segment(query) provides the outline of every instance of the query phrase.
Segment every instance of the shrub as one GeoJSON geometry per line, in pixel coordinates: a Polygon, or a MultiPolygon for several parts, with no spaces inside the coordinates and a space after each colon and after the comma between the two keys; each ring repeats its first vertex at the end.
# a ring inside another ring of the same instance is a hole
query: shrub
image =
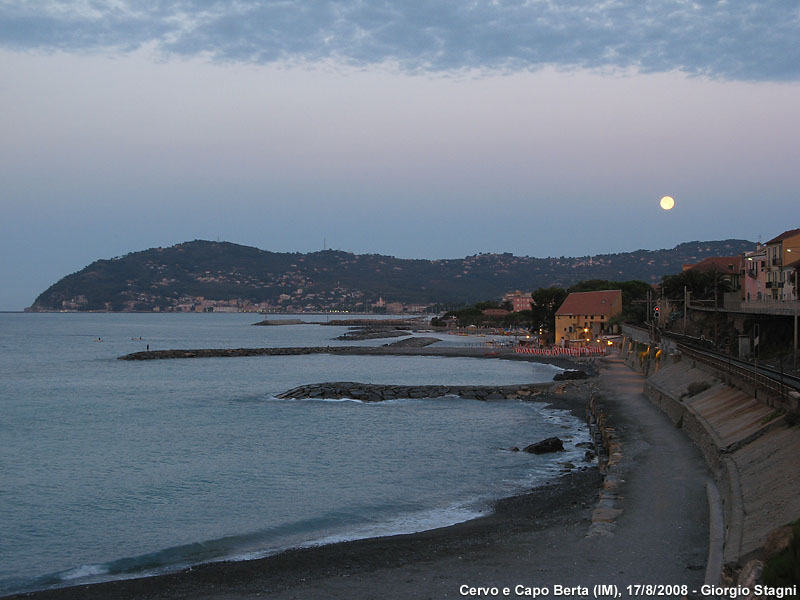
{"type": "Polygon", "coordinates": [[[764,566],[762,577],[765,585],[775,587],[782,587],[800,584],[800,519],[792,523],[792,537],[788,547],[778,554],[769,559],[764,566]]]}

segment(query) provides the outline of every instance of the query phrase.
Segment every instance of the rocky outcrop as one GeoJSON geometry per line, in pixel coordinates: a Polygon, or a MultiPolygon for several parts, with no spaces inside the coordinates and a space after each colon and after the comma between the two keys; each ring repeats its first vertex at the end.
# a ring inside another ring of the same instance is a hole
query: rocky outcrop
{"type": "Polygon", "coordinates": [[[428,385],[417,386],[366,384],[355,382],[329,382],[299,386],[278,395],[281,399],[303,399],[312,398],[341,399],[345,398],[359,400],[366,402],[376,402],[394,399],[423,398],[438,398],[446,396],[453,396],[484,401],[514,399],[531,399],[549,389],[551,384],[529,384],[502,386],[462,386],[428,385]]]}
{"type": "Polygon", "coordinates": [[[540,454],[564,451],[563,442],[559,437],[550,437],[523,448],[523,451],[532,454],[540,454]]]}
{"type": "Polygon", "coordinates": [[[585,371],[581,370],[566,370],[561,373],[556,374],[553,379],[555,381],[561,381],[572,380],[585,379],[589,377],[589,376],[585,371]]]}

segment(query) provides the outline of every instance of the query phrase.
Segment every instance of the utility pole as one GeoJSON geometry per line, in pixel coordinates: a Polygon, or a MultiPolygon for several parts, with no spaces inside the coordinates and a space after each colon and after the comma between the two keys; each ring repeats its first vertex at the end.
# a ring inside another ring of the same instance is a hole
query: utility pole
{"type": "Polygon", "coordinates": [[[687,286],[684,286],[684,293],[683,328],[683,334],[686,335],[687,324],[688,302],[688,295],[687,286]]]}
{"type": "Polygon", "coordinates": [[[718,347],[718,322],[719,318],[718,307],[718,287],[717,283],[718,277],[716,270],[714,273],[714,346],[716,350],[718,347]]]}
{"type": "Polygon", "coordinates": [[[793,370],[797,372],[798,348],[798,307],[796,306],[794,310],[794,339],[793,362],[793,370]]]}

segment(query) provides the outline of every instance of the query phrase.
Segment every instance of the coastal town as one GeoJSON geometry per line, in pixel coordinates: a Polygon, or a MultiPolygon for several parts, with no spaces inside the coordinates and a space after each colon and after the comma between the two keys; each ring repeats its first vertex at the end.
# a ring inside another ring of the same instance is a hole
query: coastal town
{"type": "MultiPolygon", "coordinates": [[[[437,356],[554,362],[568,368],[550,383],[518,386],[386,385],[351,382],[310,383],[284,391],[280,399],[354,399],[363,403],[379,403],[404,398],[440,398],[452,395],[482,401],[546,399],[554,404],[573,401],[584,407],[594,440],[602,486],[599,498],[583,496],[584,521],[574,518],[552,527],[532,524],[534,540],[550,534],[571,551],[566,558],[551,549],[520,558],[515,540],[512,551],[491,545],[513,569],[527,569],[531,560],[559,573],[564,560],[571,561],[570,582],[595,581],[626,556],[619,586],[632,598],[638,594],[630,578],[655,573],[670,597],[796,597],[798,588],[793,573],[800,540],[800,476],[795,466],[800,444],[800,379],[792,375],[791,362],[771,369],[769,358],[792,356],[792,319],[794,360],[797,356],[797,276],[800,229],[786,231],[744,255],[710,258],[686,267],[660,284],[546,294],[513,290],[493,306],[478,305],[443,317],[439,332],[491,337],[504,331],[476,325],[534,312],[550,297],[553,339],[547,341],[543,332],[517,329],[513,345],[452,346],[411,347],[396,343],[374,346],[146,351],[119,357],[131,361],[329,354],[340,356],[437,356]],[[637,325],[622,317],[644,311],[646,321],[637,325]],[[725,345],[744,361],[717,352],[725,345]],[[676,299],[672,287],[686,284],[683,296],[676,299]],[[681,560],[676,561],[673,548],[680,548],[681,560]]],[[[437,549],[456,543],[459,559],[467,556],[470,564],[484,565],[495,554],[468,550],[471,529],[441,529],[437,549]]],[[[352,580],[315,573],[308,583],[292,584],[291,594],[323,582],[327,589],[358,589],[375,584],[371,570],[352,580]]],[[[369,564],[378,540],[337,548],[358,568],[369,564]]],[[[563,441],[554,437],[511,452],[558,451],[563,441]]],[[[413,319],[392,319],[370,332],[390,338],[390,329],[413,325],[413,319]]],[[[548,598],[560,583],[547,572],[537,593],[548,598]]],[[[424,589],[443,592],[448,584],[431,577],[424,589]]],[[[497,535],[497,528],[477,525],[480,537],[497,535]]],[[[349,319],[333,323],[364,326],[370,319],[349,319]]],[[[585,471],[568,462],[564,469],[577,478],[585,471]]],[[[267,586],[276,586],[272,577],[251,573],[267,586]]],[[[192,586],[193,577],[185,574],[178,585],[192,586]]],[[[462,597],[479,588],[461,584],[462,597]]],[[[271,318],[262,324],[282,324],[282,320],[271,318]]],[[[425,554],[425,561],[447,560],[425,554]]],[[[303,322],[283,319],[288,326],[303,322]]],[[[294,597],[277,591],[276,598],[294,597]]]]}

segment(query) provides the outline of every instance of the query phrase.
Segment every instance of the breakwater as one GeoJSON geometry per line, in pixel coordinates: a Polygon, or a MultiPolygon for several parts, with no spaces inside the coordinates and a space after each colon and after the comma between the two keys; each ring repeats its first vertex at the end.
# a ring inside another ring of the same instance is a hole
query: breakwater
{"type": "Polygon", "coordinates": [[[530,400],[550,389],[553,384],[547,383],[495,386],[399,385],[367,384],[356,382],[326,382],[299,386],[278,395],[280,399],[301,399],[314,398],[337,399],[349,398],[366,402],[375,402],[403,398],[438,398],[448,396],[458,396],[463,398],[484,401],[516,399],[521,400],[530,400]]]}
{"type": "Polygon", "coordinates": [[[120,360],[147,360],[193,358],[230,357],[263,356],[268,355],[278,356],[285,355],[299,355],[335,352],[340,353],[348,353],[341,351],[349,348],[307,347],[289,347],[285,348],[255,348],[207,349],[187,349],[157,350],[136,352],[119,357],[120,360]]]}
{"type": "Polygon", "coordinates": [[[507,348],[470,347],[466,346],[450,347],[437,345],[425,347],[405,347],[401,345],[390,344],[382,346],[337,346],[246,348],[221,348],[153,350],[135,352],[118,357],[119,360],[136,361],[195,358],[219,358],[265,356],[283,356],[316,354],[357,355],[437,356],[442,357],[467,357],[512,360],[552,364],[565,369],[573,369],[578,365],[591,376],[596,374],[595,359],[539,356],[515,353],[513,349],[507,348]]]}

